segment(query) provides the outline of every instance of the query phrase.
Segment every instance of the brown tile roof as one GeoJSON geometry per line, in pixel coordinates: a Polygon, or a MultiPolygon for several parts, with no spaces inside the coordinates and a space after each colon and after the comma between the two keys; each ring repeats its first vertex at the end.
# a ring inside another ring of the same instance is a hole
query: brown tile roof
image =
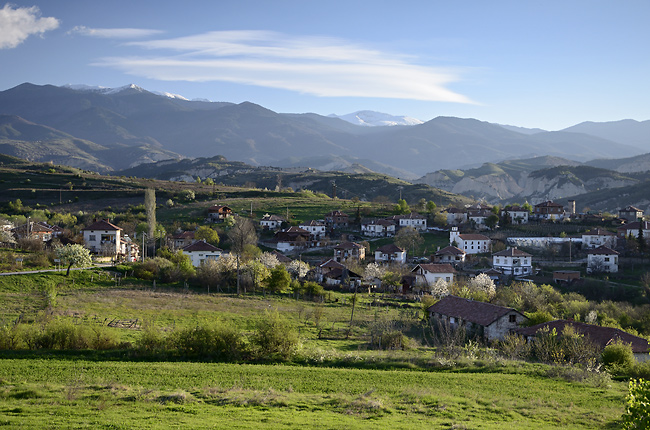
{"type": "Polygon", "coordinates": [[[513,311],[519,313],[516,310],[509,308],[449,295],[444,297],[439,301],[427,309],[429,313],[433,312],[457,318],[484,326],[488,326],[495,321],[513,311]]]}
{"type": "Polygon", "coordinates": [[[361,245],[353,242],[344,242],[334,247],[334,249],[358,249],[365,248],[361,245]]]}
{"type": "Polygon", "coordinates": [[[586,232],[581,235],[585,236],[587,235],[592,236],[614,236],[615,234],[607,230],[601,229],[602,228],[597,228],[586,232]]]}
{"type": "Polygon", "coordinates": [[[292,261],[292,259],[279,252],[275,250],[270,252],[274,255],[275,255],[278,260],[281,264],[288,263],[292,261]]]}
{"type": "Polygon", "coordinates": [[[378,248],[377,251],[379,251],[383,253],[399,253],[404,251],[404,249],[394,244],[388,244],[378,248]]]}
{"type": "Polygon", "coordinates": [[[413,272],[420,268],[431,273],[455,273],[456,271],[450,264],[446,263],[426,263],[422,264],[418,264],[411,272],[413,272]]]}
{"type": "Polygon", "coordinates": [[[88,226],[82,229],[83,230],[107,230],[105,231],[112,230],[121,230],[123,229],[113,224],[106,220],[101,220],[95,222],[88,226]]]}
{"type": "Polygon", "coordinates": [[[555,329],[560,334],[566,326],[572,326],[577,332],[589,337],[594,342],[602,348],[618,340],[631,344],[634,353],[648,353],[650,346],[647,340],[627,333],[619,329],[588,324],[579,322],[564,320],[557,320],[539,324],[529,327],[517,329],[517,333],[527,336],[533,336],[541,329],[548,326],[550,330],[555,329]]]}
{"type": "Polygon", "coordinates": [[[300,224],[300,226],[325,226],[325,224],[315,220],[311,220],[307,222],[305,222],[300,224]]]}
{"type": "Polygon", "coordinates": [[[480,234],[460,234],[459,236],[463,241],[472,240],[490,240],[487,236],[480,234]]]}
{"type": "Polygon", "coordinates": [[[466,254],[466,252],[454,246],[451,246],[451,245],[441,249],[435,253],[436,256],[447,255],[462,255],[466,254]]]}
{"type": "Polygon", "coordinates": [[[182,251],[189,252],[206,251],[211,252],[222,251],[221,249],[214,246],[202,240],[186,246],[182,248],[182,251]]]}
{"type": "MultiPolygon", "coordinates": [[[[625,230],[623,231],[630,230],[638,230],[640,225],[639,221],[635,221],[627,224],[625,224],[622,226],[617,228],[617,230],[625,230]]],[[[643,230],[649,230],[650,228],[650,222],[648,221],[643,221],[643,230]]]]}
{"type": "Polygon", "coordinates": [[[193,239],[194,237],[194,232],[190,231],[183,231],[183,232],[176,234],[171,238],[175,239],[193,239]]]}
{"type": "Polygon", "coordinates": [[[603,245],[602,245],[597,248],[587,251],[587,254],[596,255],[618,255],[619,253],[603,245]]]}
{"type": "Polygon", "coordinates": [[[493,256],[518,257],[531,257],[532,255],[520,250],[516,247],[513,247],[493,254],[493,256]]]}
{"type": "Polygon", "coordinates": [[[561,204],[553,202],[554,201],[548,201],[540,203],[534,206],[537,208],[548,207],[558,207],[563,208],[563,206],[561,204]]]}

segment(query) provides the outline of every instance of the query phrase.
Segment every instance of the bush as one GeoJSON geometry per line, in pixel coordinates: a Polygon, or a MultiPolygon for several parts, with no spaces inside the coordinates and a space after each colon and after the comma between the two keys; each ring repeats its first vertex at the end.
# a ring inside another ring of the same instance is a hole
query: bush
{"type": "Polygon", "coordinates": [[[524,359],[528,357],[530,353],[531,347],[524,337],[513,333],[511,333],[506,335],[503,339],[497,342],[496,347],[504,357],[512,359],[524,359]]]}
{"type": "Polygon", "coordinates": [[[287,360],[294,356],[297,351],[299,344],[299,340],[298,333],[294,326],[287,320],[279,315],[277,311],[271,312],[267,311],[264,316],[257,323],[256,331],[251,335],[251,343],[255,349],[255,354],[257,358],[265,360],[287,360]]]}
{"type": "Polygon", "coordinates": [[[621,342],[616,342],[606,346],[601,355],[601,359],[603,363],[608,370],[624,370],[632,368],[635,365],[636,361],[630,344],[628,344],[621,342]]]}
{"type": "Polygon", "coordinates": [[[636,380],[632,379],[629,383],[629,390],[627,398],[627,405],[626,412],[623,416],[623,429],[646,429],[650,428],[650,382],[642,379],[636,380]]]}
{"type": "Polygon", "coordinates": [[[242,358],[245,351],[245,346],[241,332],[230,325],[220,325],[215,327],[211,327],[206,325],[198,325],[194,327],[174,332],[171,337],[170,347],[177,349],[179,353],[187,357],[191,357],[227,361],[234,361],[242,358]]]}

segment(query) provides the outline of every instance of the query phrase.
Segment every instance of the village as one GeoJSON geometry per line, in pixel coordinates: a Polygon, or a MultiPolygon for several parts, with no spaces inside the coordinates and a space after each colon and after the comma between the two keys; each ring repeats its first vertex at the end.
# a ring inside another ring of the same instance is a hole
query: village
{"type": "MultiPolygon", "coordinates": [[[[265,214],[255,222],[254,246],[264,250],[269,269],[281,264],[295,279],[317,283],[326,290],[377,293],[418,302],[430,296],[436,300],[428,309],[431,320],[463,327],[487,342],[497,341],[512,333],[533,338],[538,331],[566,325],[597,340],[602,348],[615,341],[629,342],[638,361],[646,361],[650,348],[647,340],[615,328],[598,326],[589,321],[553,320],[529,326],[527,317],[517,310],[488,302],[500,286],[518,282],[572,286],[581,286],[587,279],[609,285],[626,285],[625,272],[637,266],[650,233],[650,223],[643,220],[643,210],[630,206],[620,209],[616,217],[576,213],[574,200],[567,209],[557,203],[547,201],[536,205],[495,207],[481,203],[461,208],[451,207],[439,211],[437,220],[447,220],[443,225],[432,225],[432,214],[422,215],[414,211],[380,218],[366,218],[336,210],[323,214],[321,219],[291,220],[277,214],[265,214]],[[452,294],[452,286],[472,283],[487,295],[457,297],[452,294]],[[434,247],[427,256],[413,254],[423,236],[434,237],[434,247]],[[559,234],[539,235],[540,231],[561,231],[559,234]]],[[[122,262],[144,262],[165,248],[169,254],[180,253],[197,270],[229,259],[233,250],[220,249],[207,232],[213,232],[213,226],[224,231],[245,219],[253,227],[253,220],[237,213],[226,204],[216,204],[206,208],[203,226],[155,238],[150,237],[144,232],[127,234],[109,219],[99,219],[79,229],[83,244],[96,262],[115,264],[122,262]]],[[[51,243],[54,238],[64,245],[62,226],[29,221],[16,227],[5,226],[5,233],[13,234],[15,244],[25,239],[51,243]]]]}

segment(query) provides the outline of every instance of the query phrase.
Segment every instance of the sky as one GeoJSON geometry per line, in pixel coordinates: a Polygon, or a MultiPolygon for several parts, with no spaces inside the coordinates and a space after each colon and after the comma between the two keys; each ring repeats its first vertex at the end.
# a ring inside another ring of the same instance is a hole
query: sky
{"type": "Polygon", "coordinates": [[[186,97],[238,103],[249,101],[280,113],[346,114],[361,110],[371,110],[428,121],[441,115],[556,131],[584,121],[650,120],[650,3],[646,0],[606,1],[593,0],[501,1],[399,1],[187,0],[183,2],[144,0],[65,0],[15,1],[3,4],[0,0],[0,91],[25,83],[58,85],[75,84],[110,87],[135,84],[148,90],[178,94],[186,97]]]}

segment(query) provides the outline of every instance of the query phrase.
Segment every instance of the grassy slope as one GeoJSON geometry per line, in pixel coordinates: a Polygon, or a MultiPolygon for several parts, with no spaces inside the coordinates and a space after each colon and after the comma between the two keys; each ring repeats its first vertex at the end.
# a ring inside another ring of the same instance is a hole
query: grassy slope
{"type": "MultiPolygon", "coordinates": [[[[323,305],[287,298],[217,294],[207,295],[197,289],[185,294],[180,286],[151,290],[149,283],[127,279],[118,290],[107,272],[90,271],[74,273],[69,279],[59,273],[0,277],[0,302],[4,303],[0,320],[11,321],[20,313],[27,322],[50,313],[85,324],[112,318],[150,320],[160,328],[185,327],[200,321],[231,321],[246,331],[265,310],[274,307],[300,327],[305,363],[319,364],[321,357],[354,357],[364,368],[332,368],[289,365],[260,365],[121,361],[116,357],[79,353],[3,353],[0,357],[0,423],[12,428],[249,428],[253,425],[262,428],[504,428],[614,428],[623,411],[625,384],[617,382],[601,387],[555,380],[545,376],[547,366],[475,359],[470,367],[456,366],[449,360],[443,366],[429,348],[384,352],[367,350],[366,325],[376,319],[417,321],[416,313],[389,307],[370,307],[373,296],[362,294],[355,312],[355,324],[351,339],[345,340],[340,333],[347,328],[351,307],[345,294],[335,293],[323,305]],[[325,339],[318,339],[314,310],[321,307],[325,339]],[[376,370],[388,362],[403,363],[396,368],[434,369],[438,372],[407,370],[376,370]],[[49,309],[46,291],[56,287],[54,307],[49,309]]],[[[125,341],[137,340],[140,330],[113,329],[125,341]]]]}
{"type": "Polygon", "coordinates": [[[403,428],[550,429],[578,429],[617,428],[616,421],[623,412],[624,384],[617,383],[611,388],[596,388],[529,375],[482,373],[448,373],[316,368],[309,367],[194,363],[93,362],[58,359],[4,359],[0,368],[0,398],[3,402],[1,423],[11,428],[211,428],[403,428]]]}

